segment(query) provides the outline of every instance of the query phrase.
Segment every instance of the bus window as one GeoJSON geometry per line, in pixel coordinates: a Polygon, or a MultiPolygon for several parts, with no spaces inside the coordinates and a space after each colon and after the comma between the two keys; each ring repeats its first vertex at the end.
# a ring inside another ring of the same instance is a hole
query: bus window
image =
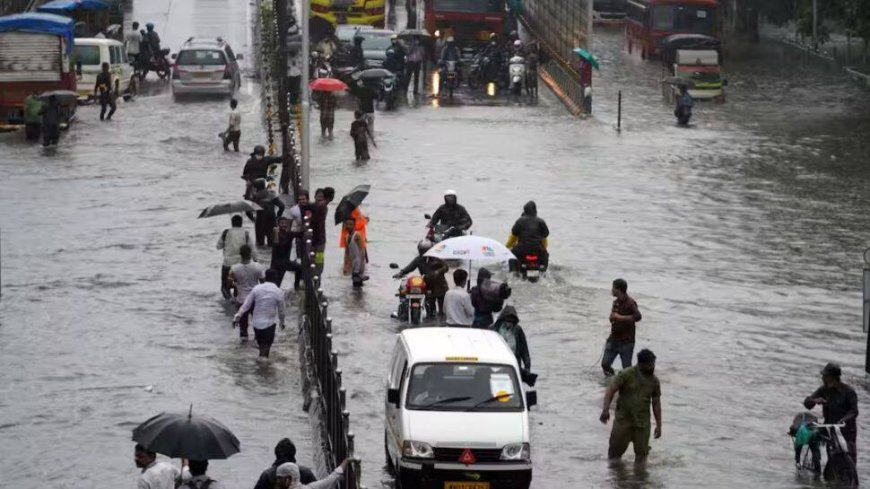
{"type": "Polygon", "coordinates": [[[653,16],[653,29],[660,31],[672,32],[706,34],[712,34],[714,30],[714,11],[712,8],[691,6],[684,6],[673,4],[662,4],[654,7],[653,16]]]}

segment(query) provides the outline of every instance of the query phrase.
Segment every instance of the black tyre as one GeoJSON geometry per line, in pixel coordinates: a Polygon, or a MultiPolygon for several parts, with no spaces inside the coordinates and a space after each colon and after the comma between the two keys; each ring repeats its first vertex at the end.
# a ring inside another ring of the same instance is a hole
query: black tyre
{"type": "Polygon", "coordinates": [[[161,80],[164,80],[168,78],[170,74],[170,69],[166,68],[161,68],[156,71],[157,74],[161,80]]]}
{"type": "Polygon", "coordinates": [[[824,470],[824,477],[827,482],[835,482],[844,487],[858,487],[858,477],[856,468],[854,463],[850,457],[843,453],[837,453],[827,463],[824,470]]]}
{"type": "Polygon", "coordinates": [[[420,325],[421,321],[422,311],[420,307],[411,307],[410,314],[411,323],[414,325],[420,325]]]}

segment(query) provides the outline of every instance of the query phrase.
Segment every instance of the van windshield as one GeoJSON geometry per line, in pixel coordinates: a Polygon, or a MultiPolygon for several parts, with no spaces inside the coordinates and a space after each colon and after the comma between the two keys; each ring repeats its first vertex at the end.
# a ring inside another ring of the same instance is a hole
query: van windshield
{"type": "Polygon", "coordinates": [[[524,406],[519,385],[513,367],[505,365],[466,363],[431,363],[415,365],[410,378],[406,407],[412,410],[459,411],[480,411],[484,412],[503,411],[522,411],[524,406]]]}

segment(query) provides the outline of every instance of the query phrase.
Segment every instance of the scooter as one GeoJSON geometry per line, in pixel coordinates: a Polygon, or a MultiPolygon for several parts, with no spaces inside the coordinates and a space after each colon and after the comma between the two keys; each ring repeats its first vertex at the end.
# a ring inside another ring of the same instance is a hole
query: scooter
{"type": "MultiPolygon", "coordinates": [[[[428,291],[424,278],[418,275],[414,275],[407,278],[403,277],[398,291],[396,295],[399,299],[397,311],[390,316],[415,326],[421,324],[428,291]]],[[[391,269],[399,269],[398,264],[392,263],[389,265],[391,269]]]]}
{"type": "Polygon", "coordinates": [[[153,71],[158,75],[160,79],[165,79],[169,77],[171,73],[171,66],[167,57],[170,51],[169,49],[161,49],[158,53],[154,54],[148,62],[147,66],[141,67],[138,73],[139,75],[140,81],[144,81],[149,71],[153,71]]]}
{"type": "Polygon", "coordinates": [[[543,264],[540,256],[536,253],[528,253],[518,259],[518,264],[520,273],[523,279],[535,284],[546,270],[546,265],[543,264]]]}
{"type": "Polygon", "coordinates": [[[442,70],[442,78],[444,85],[448,92],[449,98],[453,99],[453,94],[455,90],[459,85],[458,61],[446,61],[443,69],[442,70]]]}
{"type": "Polygon", "coordinates": [[[387,77],[382,80],[380,91],[380,98],[385,104],[387,110],[393,110],[396,108],[398,101],[398,94],[397,77],[387,77]]]}
{"type": "Polygon", "coordinates": [[[523,91],[526,78],[526,68],[525,59],[521,56],[517,55],[510,58],[508,69],[510,81],[509,87],[512,95],[517,98],[521,96],[523,91]]]}

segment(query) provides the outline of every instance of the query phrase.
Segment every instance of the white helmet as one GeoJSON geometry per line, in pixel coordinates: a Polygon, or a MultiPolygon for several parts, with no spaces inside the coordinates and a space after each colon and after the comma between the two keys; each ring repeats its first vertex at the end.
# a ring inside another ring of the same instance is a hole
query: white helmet
{"type": "Polygon", "coordinates": [[[453,36],[449,36],[446,40],[447,43],[451,43],[455,42],[455,40],[453,36]]]}
{"type": "Polygon", "coordinates": [[[521,47],[522,43],[520,40],[515,40],[513,44],[514,46],[518,48],[521,47]]]}
{"type": "Polygon", "coordinates": [[[455,190],[446,190],[444,194],[445,197],[450,196],[457,196],[457,194],[455,190]]]}

